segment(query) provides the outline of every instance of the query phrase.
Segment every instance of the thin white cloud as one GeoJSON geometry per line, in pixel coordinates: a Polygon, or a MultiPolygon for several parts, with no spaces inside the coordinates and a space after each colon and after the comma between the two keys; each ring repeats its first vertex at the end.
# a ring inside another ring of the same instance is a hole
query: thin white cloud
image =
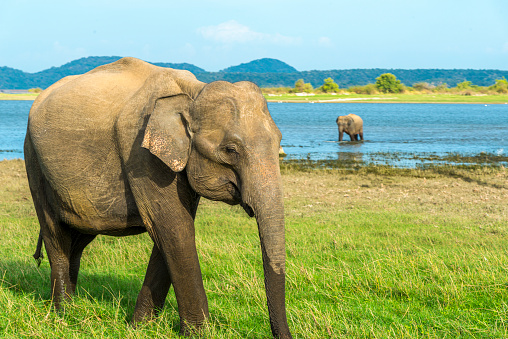
{"type": "Polygon", "coordinates": [[[332,47],[333,45],[333,43],[331,39],[327,37],[320,37],[318,40],[318,44],[323,47],[332,47]]]}
{"type": "Polygon", "coordinates": [[[58,41],[54,41],[53,44],[53,50],[58,53],[61,54],[70,54],[68,55],[77,54],[81,54],[85,53],[85,49],[80,47],[76,48],[73,49],[63,45],[58,41]]]}
{"type": "Polygon", "coordinates": [[[179,49],[181,54],[187,57],[192,57],[196,55],[196,51],[195,47],[191,44],[190,43],[186,43],[184,46],[179,49]]]}
{"type": "Polygon", "coordinates": [[[210,26],[198,28],[198,31],[205,39],[223,43],[243,43],[262,39],[262,34],[252,31],[249,27],[242,25],[232,19],[231,21],[225,22],[215,26],[210,26]]]}
{"type": "Polygon", "coordinates": [[[225,44],[256,42],[260,42],[289,45],[299,44],[301,39],[299,38],[284,36],[278,33],[274,34],[271,34],[256,32],[252,30],[247,26],[241,24],[234,20],[232,20],[213,26],[209,26],[198,28],[197,32],[202,35],[205,39],[225,44]]]}

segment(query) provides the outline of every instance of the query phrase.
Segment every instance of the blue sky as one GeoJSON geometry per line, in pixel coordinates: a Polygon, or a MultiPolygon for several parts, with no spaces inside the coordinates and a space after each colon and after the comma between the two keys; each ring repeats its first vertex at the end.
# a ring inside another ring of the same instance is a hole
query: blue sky
{"type": "Polygon", "coordinates": [[[508,69],[508,0],[336,0],[332,1],[260,0],[246,2],[235,0],[154,1],[148,0],[122,0],[44,1],[10,0],[0,4],[0,66],[7,66],[29,72],[36,72],[86,56],[131,56],[154,62],[190,63],[209,71],[216,71],[235,65],[266,57],[279,59],[301,71],[361,68],[433,68],[508,69]]]}

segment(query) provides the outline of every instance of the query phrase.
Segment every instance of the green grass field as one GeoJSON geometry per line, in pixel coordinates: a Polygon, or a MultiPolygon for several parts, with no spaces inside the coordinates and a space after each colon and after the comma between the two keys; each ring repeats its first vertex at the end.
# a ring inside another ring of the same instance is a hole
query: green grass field
{"type": "MultiPolygon", "coordinates": [[[[348,94],[340,94],[336,95],[328,94],[319,94],[312,96],[297,96],[293,94],[271,95],[265,94],[265,98],[269,101],[274,102],[360,102],[385,103],[465,103],[488,104],[508,104],[508,95],[471,95],[469,96],[457,94],[440,94],[436,93],[430,94],[375,94],[371,95],[350,93],[348,94]]],[[[0,100],[33,100],[39,95],[35,93],[23,94],[8,94],[0,93],[0,100]]]]}
{"type": "Polygon", "coordinates": [[[17,94],[12,94],[0,93],[0,100],[35,100],[36,97],[37,99],[38,93],[17,94]]]}
{"type": "MultiPolygon", "coordinates": [[[[407,170],[370,166],[353,169],[338,168],[317,170],[292,164],[283,164],[287,244],[287,303],[289,324],[295,338],[508,338],[508,171],[503,166],[441,167],[407,170]]],[[[51,312],[49,270],[47,257],[38,268],[33,258],[39,228],[33,208],[22,160],[0,161],[0,336],[8,338],[32,337],[43,338],[177,338],[179,328],[176,301],[171,290],[161,317],[135,329],[128,325],[149,257],[151,242],[146,234],[122,238],[98,237],[84,252],[77,294],[61,313],[51,312]]],[[[248,218],[240,208],[203,200],[196,221],[198,250],[212,319],[201,335],[208,338],[270,338],[270,333],[264,293],[260,251],[255,220],[248,218]]]]}
{"type": "Polygon", "coordinates": [[[375,94],[371,95],[350,93],[348,94],[339,94],[335,95],[329,94],[317,94],[313,96],[297,96],[294,94],[271,95],[265,94],[265,98],[269,101],[274,102],[345,102],[376,103],[464,103],[497,104],[508,104],[508,95],[471,95],[469,96],[457,94],[375,94]]]}

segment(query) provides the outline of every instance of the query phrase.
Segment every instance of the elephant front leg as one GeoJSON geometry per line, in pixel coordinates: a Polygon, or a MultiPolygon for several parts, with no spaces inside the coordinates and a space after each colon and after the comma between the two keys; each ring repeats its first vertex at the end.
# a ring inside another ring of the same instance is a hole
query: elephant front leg
{"type": "Polygon", "coordinates": [[[195,245],[194,230],[194,224],[178,227],[170,231],[164,231],[157,235],[162,240],[158,243],[165,258],[177,300],[180,319],[180,334],[185,335],[190,335],[200,328],[209,317],[208,303],[203,284],[199,262],[195,245]]]}
{"type": "Polygon", "coordinates": [[[163,306],[171,284],[171,279],[164,259],[157,246],[154,245],[146,273],[142,288],[138,296],[133,317],[133,322],[134,324],[148,320],[156,316],[158,312],[163,306]]]}
{"type": "Polygon", "coordinates": [[[163,296],[172,284],[177,300],[181,326],[180,333],[186,335],[190,335],[204,323],[209,315],[207,298],[205,292],[195,242],[194,220],[199,198],[190,188],[184,175],[179,175],[164,187],[154,186],[155,182],[143,183],[141,178],[139,184],[134,192],[139,210],[148,232],[154,243],[154,248],[150,261],[144,285],[137,302],[134,320],[141,320],[152,314],[154,308],[163,303],[163,296]],[[159,295],[152,295],[155,289],[159,295]],[[161,267],[166,264],[166,271],[161,267]],[[142,182],[145,186],[141,187],[142,182]]]}
{"type": "Polygon", "coordinates": [[[188,335],[203,324],[209,316],[208,303],[205,292],[196,247],[194,221],[199,200],[199,196],[193,191],[189,184],[185,173],[175,173],[148,153],[149,157],[145,161],[147,167],[135,168],[138,172],[129,173],[129,182],[141,217],[146,229],[154,243],[154,248],[147,272],[145,283],[138,299],[134,320],[142,319],[151,313],[154,307],[162,304],[163,297],[171,282],[176,296],[181,327],[180,333],[188,335]],[[166,266],[166,270],[161,269],[164,262],[166,266]],[[154,290],[158,290],[158,295],[153,295],[154,290]],[[162,276],[156,272],[162,272],[162,276]]]}

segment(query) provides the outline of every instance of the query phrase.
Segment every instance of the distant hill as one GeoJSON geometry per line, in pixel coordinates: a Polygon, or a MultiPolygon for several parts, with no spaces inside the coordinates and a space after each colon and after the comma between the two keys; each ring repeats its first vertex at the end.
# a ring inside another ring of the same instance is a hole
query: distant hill
{"type": "MultiPolygon", "coordinates": [[[[83,74],[99,66],[117,61],[122,58],[118,56],[105,56],[101,57],[88,57],[75,60],[63,65],[59,67],[55,67],[36,73],[27,73],[7,67],[0,67],[0,88],[5,89],[15,89],[46,88],[57,81],[66,76],[71,75],[83,74]]],[[[151,63],[162,67],[168,67],[178,69],[188,70],[195,74],[205,72],[205,70],[191,64],[185,63],[151,63]]]]}
{"type": "Polygon", "coordinates": [[[237,66],[228,67],[220,72],[233,73],[294,73],[298,72],[295,68],[279,60],[275,59],[267,58],[255,60],[248,63],[243,63],[237,66]]]}
{"type": "MultiPolygon", "coordinates": [[[[27,89],[34,88],[33,84],[30,77],[30,74],[19,70],[7,67],[0,67],[0,89],[27,89]]],[[[39,85],[34,87],[40,87],[39,85]]]]}
{"type": "MultiPolygon", "coordinates": [[[[452,87],[463,81],[471,81],[474,85],[487,86],[494,84],[496,79],[508,78],[508,71],[496,70],[448,69],[356,69],[317,71],[299,71],[287,64],[277,59],[265,58],[230,67],[218,72],[207,72],[203,69],[188,63],[152,63],[158,66],[189,70],[201,81],[208,82],[219,80],[224,80],[232,82],[247,80],[251,81],[262,87],[293,87],[297,79],[303,79],[315,88],[321,86],[326,78],[332,78],[342,89],[358,85],[360,86],[375,82],[377,77],[384,73],[392,73],[405,85],[410,86],[419,82],[425,82],[436,85],[445,83],[452,87]]],[[[59,67],[55,67],[36,73],[28,73],[8,67],[0,67],[0,89],[21,89],[40,88],[44,89],[65,76],[85,73],[98,66],[116,61],[122,57],[116,56],[108,57],[89,57],[75,60],[59,67]]]]}

